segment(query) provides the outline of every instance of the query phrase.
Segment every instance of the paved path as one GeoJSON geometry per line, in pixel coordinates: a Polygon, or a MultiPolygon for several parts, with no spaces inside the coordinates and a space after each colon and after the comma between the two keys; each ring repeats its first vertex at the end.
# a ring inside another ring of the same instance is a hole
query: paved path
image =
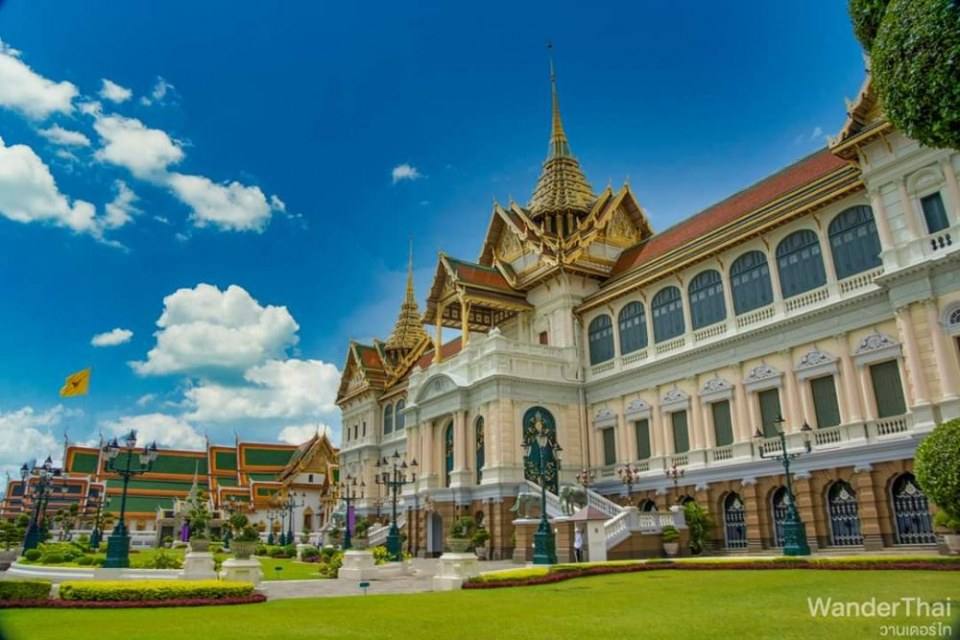
{"type": "MultiPolygon", "coordinates": [[[[363,591],[355,581],[332,579],[314,579],[310,580],[282,580],[261,582],[259,589],[272,599],[331,597],[363,595],[363,591]]],[[[415,575],[371,581],[367,593],[374,594],[415,593],[433,591],[432,578],[438,567],[438,561],[434,559],[414,559],[415,575]]],[[[519,566],[509,561],[490,561],[480,563],[484,572],[519,566]]]]}

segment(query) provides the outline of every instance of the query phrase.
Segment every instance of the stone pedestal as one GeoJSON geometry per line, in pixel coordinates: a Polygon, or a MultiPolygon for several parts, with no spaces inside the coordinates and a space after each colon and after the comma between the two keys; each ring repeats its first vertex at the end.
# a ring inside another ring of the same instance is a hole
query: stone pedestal
{"type": "Polygon", "coordinates": [[[258,560],[252,558],[244,559],[231,558],[223,561],[220,576],[223,580],[251,582],[254,586],[258,586],[262,578],[262,572],[260,564],[258,560]]]}
{"type": "Polygon", "coordinates": [[[475,553],[458,553],[446,552],[438,560],[440,570],[433,578],[433,590],[438,591],[455,590],[460,588],[465,580],[480,574],[479,562],[475,553]]]}
{"type": "Polygon", "coordinates": [[[373,557],[372,552],[364,550],[357,550],[351,549],[344,553],[342,565],[338,572],[338,579],[345,580],[361,581],[373,579],[377,578],[377,573],[373,557]]]}
{"type": "Polygon", "coordinates": [[[184,560],[182,578],[188,580],[196,580],[217,579],[213,554],[209,552],[191,552],[186,553],[184,560]]]}

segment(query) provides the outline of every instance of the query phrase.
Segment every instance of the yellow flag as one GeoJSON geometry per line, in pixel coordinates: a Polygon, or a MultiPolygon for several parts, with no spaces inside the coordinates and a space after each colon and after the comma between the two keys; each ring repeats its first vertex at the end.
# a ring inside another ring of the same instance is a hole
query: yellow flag
{"type": "Polygon", "coordinates": [[[64,386],[60,390],[59,395],[62,397],[72,397],[88,394],[91,370],[92,369],[88,368],[72,374],[66,378],[64,386]]]}

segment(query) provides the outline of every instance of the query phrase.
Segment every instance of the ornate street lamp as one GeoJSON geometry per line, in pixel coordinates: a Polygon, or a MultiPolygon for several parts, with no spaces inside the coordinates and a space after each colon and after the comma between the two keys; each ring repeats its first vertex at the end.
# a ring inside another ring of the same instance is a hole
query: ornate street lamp
{"type": "Polygon", "coordinates": [[[131,477],[149,472],[158,456],[158,449],[155,442],[138,450],[136,446],[136,430],[131,430],[122,443],[115,438],[103,447],[102,452],[106,462],[106,469],[120,476],[123,482],[122,486],[120,510],[117,523],[108,539],[107,554],[103,567],[108,568],[125,568],[129,566],[129,553],[130,539],[125,522],[125,514],[128,486],[131,477]]]}
{"type": "Polygon", "coordinates": [[[391,523],[387,538],[387,549],[391,560],[399,562],[402,558],[402,547],[400,531],[397,522],[397,507],[399,495],[404,486],[416,482],[416,470],[418,466],[416,459],[412,460],[409,467],[396,450],[389,460],[385,457],[377,461],[375,479],[377,484],[385,487],[391,500],[391,523]],[[411,477],[406,476],[409,468],[411,477]]]}
{"type": "Polygon", "coordinates": [[[20,472],[24,488],[24,496],[26,496],[30,479],[35,475],[37,479],[33,488],[33,507],[30,520],[25,535],[23,547],[24,552],[37,547],[44,536],[46,506],[50,495],[53,491],[54,479],[62,475],[62,469],[53,467],[52,460],[49,456],[42,465],[35,467],[33,462],[21,465],[20,472]]]}
{"type": "Polygon", "coordinates": [[[633,487],[636,481],[639,470],[631,465],[626,465],[617,469],[617,473],[626,489],[627,499],[628,505],[631,501],[631,498],[633,487]]]}
{"type": "Polygon", "coordinates": [[[805,452],[788,453],[785,432],[780,428],[784,421],[779,415],[774,424],[777,428],[777,436],[780,442],[780,452],[773,455],[766,455],[763,445],[764,436],[761,430],[757,429],[754,438],[760,457],[766,459],[779,460],[784,468],[787,494],[786,499],[787,505],[785,517],[783,523],[783,556],[803,556],[810,555],[810,549],[806,537],[805,527],[801,519],[795,503],[790,466],[791,461],[803,455],[810,453],[812,449],[810,437],[812,430],[809,425],[805,422],[799,431],[803,434],[805,452]]]}
{"type": "Polygon", "coordinates": [[[300,495],[300,500],[298,503],[296,494],[291,492],[280,507],[287,510],[287,525],[286,544],[295,544],[294,525],[294,509],[304,506],[306,494],[303,491],[300,495]]]}
{"type": "Polygon", "coordinates": [[[277,518],[277,512],[273,509],[268,509],[267,514],[266,513],[269,524],[269,527],[267,539],[267,545],[274,545],[276,540],[274,533],[274,525],[277,518]]]}
{"type": "Polygon", "coordinates": [[[340,484],[341,499],[346,503],[345,524],[343,543],[342,550],[347,550],[351,548],[351,537],[350,522],[351,504],[357,500],[362,500],[364,496],[365,483],[361,481],[358,483],[357,479],[348,474],[344,482],[340,484]]]}
{"type": "Polygon", "coordinates": [[[679,480],[684,477],[685,471],[683,468],[679,468],[674,462],[671,468],[665,471],[665,475],[668,480],[671,480],[673,485],[675,494],[677,494],[677,502],[681,501],[680,500],[679,492],[677,491],[679,480]]]}
{"type": "Polygon", "coordinates": [[[555,539],[547,514],[546,487],[548,479],[548,473],[545,459],[548,454],[557,462],[557,474],[560,466],[562,448],[555,441],[551,442],[549,435],[542,423],[537,422],[534,437],[523,444],[524,456],[529,458],[535,445],[538,456],[538,468],[536,474],[537,480],[541,487],[541,517],[539,526],[534,535],[534,545],[533,564],[555,564],[557,561],[555,539]]]}
{"type": "Polygon", "coordinates": [[[99,548],[103,535],[104,508],[110,504],[105,494],[105,490],[101,490],[98,496],[95,500],[95,505],[94,526],[90,538],[90,548],[95,551],[99,548]]]}

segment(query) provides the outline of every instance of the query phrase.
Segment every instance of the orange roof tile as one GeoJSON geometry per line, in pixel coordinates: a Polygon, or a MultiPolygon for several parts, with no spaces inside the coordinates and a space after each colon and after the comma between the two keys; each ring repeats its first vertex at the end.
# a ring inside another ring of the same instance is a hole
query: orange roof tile
{"type": "MultiPolygon", "coordinates": [[[[442,345],[441,350],[442,357],[445,359],[457,354],[461,349],[461,338],[458,337],[442,345]]],[[[434,351],[431,349],[418,360],[417,365],[422,369],[429,367],[433,360],[434,356],[434,351]]]]}
{"type": "Polygon", "coordinates": [[[458,278],[464,282],[470,284],[514,292],[514,291],[500,272],[494,268],[475,264],[448,257],[447,259],[456,270],[458,278]]]}
{"type": "Polygon", "coordinates": [[[846,165],[846,161],[832,154],[829,149],[822,149],[724,200],[628,249],[621,254],[611,274],[614,277],[690,242],[747,214],[768,203],[818,179],[846,165]]]}

